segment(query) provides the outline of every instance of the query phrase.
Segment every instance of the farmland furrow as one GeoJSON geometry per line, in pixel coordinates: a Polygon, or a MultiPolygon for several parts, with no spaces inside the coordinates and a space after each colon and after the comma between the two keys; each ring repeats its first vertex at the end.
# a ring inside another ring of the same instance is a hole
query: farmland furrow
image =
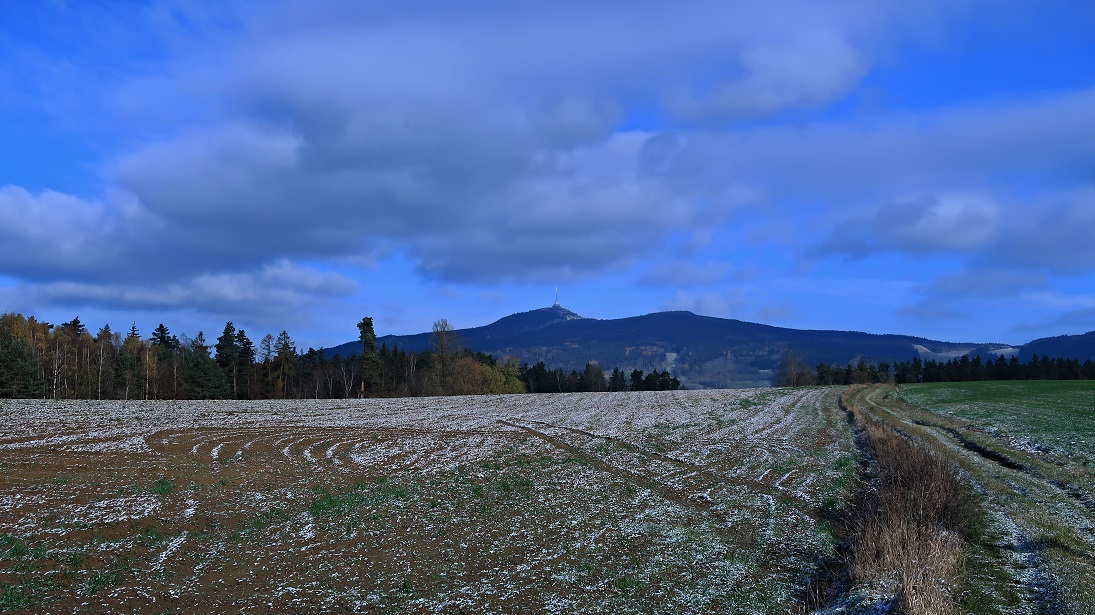
{"type": "Polygon", "coordinates": [[[849,438],[825,413],[829,393],[772,390],[626,393],[349,401],[56,403],[32,401],[0,402],[5,424],[0,459],[0,578],[4,591],[26,592],[45,612],[364,612],[643,612],[744,613],[786,611],[830,543],[816,512],[826,498],[838,497],[849,438]]]}

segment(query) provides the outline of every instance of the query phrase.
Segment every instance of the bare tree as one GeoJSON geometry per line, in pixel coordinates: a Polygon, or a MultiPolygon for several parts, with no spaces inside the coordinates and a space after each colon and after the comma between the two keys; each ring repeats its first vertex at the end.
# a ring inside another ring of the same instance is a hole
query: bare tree
{"type": "Polygon", "coordinates": [[[779,387],[794,387],[811,385],[815,383],[814,374],[810,369],[806,367],[798,355],[792,350],[788,349],[783,355],[779,369],[776,372],[773,379],[773,385],[779,387]]]}
{"type": "Polygon", "coordinates": [[[431,341],[436,359],[438,385],[442,394],[447,394],[451,386],[452,364],[454,356],[461,352],[462,342],[446,319],[442,318],[434,323],[431,341]]]}

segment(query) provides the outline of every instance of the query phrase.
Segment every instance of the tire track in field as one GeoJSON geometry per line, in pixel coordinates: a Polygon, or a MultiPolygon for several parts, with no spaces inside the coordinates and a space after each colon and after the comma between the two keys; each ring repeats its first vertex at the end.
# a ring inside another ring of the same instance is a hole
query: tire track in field
{"type": "MultiPolygon", "coordinates": [[[[499,419],[499,424],[518,429],[543,440],[555,447],[579,457],[598,469],[617,477],[655,492],[666,499],[687,507],[707,512],[718,512],[718,505],[708,498],[690,496],[672,486],[644,474],[610,464],[600,457],[591,454],[581,447],[571,444],[533,427],[499,419]]],[[[583,431],[562,427],[557,428],[585,435],[598,439],[603,439],[663,460],[680,464],[687,467],[696,474],[703,475],[718,484],[746,487],[752,492],[768,496],[792,505],[800,505],[804,500],[796,497],[791,493],[761,482],[731,478],[716,474],[688,462],[649,451],[630,443],[615,438],[596,436],[583,431]]],[[[552,427],[556,426],[537,421],[534,423],[552,427]]]]}
{"type": "Polygon", "coordinates": [[[1007,469],[1022,473],[1056,488],[1063,495],[1069,497],[1081,504],[1091,513],[1095,513],[1095,497],[1078,485],[1050,477],[1036,468],[1017,461],[1005,454],[987,447],[962,433],[959,429],[945,425],[941,425],[919,420],[913,420],[915,424],[939,432],[943,432],[949,435],[957,444],[987,460],[1007,469]]]}
{"type": "MultiPolygon", "coordinates": [[[[632,452],[679,467],[681,472],[685,472],[685,476],[700,476],[716,484],[728,484],[745,487],[777,498],[783,501],[798,500],[799,504],[805,499],[781,487],[778,483],[774,485],[760,481],[716,472],[698,464],[666,454],[651,450],[624,439],[609,435],[601,435],[577,428],[556,425],[542,421],[524,420],[523,422],[568,432],[595,440],[602,440],[619,446],[632,452]]],[[[528,430],[528,428],[513,423],[503,422],[510,426],[516,426],[528,430]]],[[[546,436],[544,432],[534,430],[538,437],[546,436]]],[[[589,454],[584,457],[590,458],[589,454]]]]}
{"type": "Polygon", "coordinates": [[[1017,586],[1022,588],[1023,599],[1031,613],[1050,614],[1070,612],[1062,600],[1061,581],[1053,571],[1063,562],[1049,563],[1046,550],[1051,545],[1089,568],[1095,563],[1095,555],[1068,546],[1056,538],[1045,535],[1044,521],[1054,519],[1058,527],[1075,529],[1090,549],[1095,550],[1095,537],[1091,530],[1095,523],[1087,504],[1051,479],[1003,453],[988,449],[951,427],[913,418],[902,411],[902,402],[889,402],[878,399],[882,389],[876,387],[856,394],[856,399],[910,437],[932,444],[962,467],[964,477],[975,486],[986,506],[986,513],[993,521],[994,529],[1003,535],[1005,543],[993,546],[1001,560],[1012,562],[1005,567],[1017,586]],[[1035,517],[1043,516],[1047,519],[1031,519],[1035,517]]]}
{"type": "Polygon", "coordinates": [[[604,440],[641,454],[673,464],[684,466],[694,470],[704,470],[701,466],[688,461],[648,449],[631,442],[615,436],[597,434],[578,428],[568,427],[537,420],[521,419],[526,423],[560,430],[594,439],[604,440]]]}
{"type": "MultiPolygon", "coordinates": [[[[788,496],[803,501],[807,501],[803,495],[782,485],[796,470],[780,474],[778,480],[765,482],[764,478],[768,475],[770,468],[755,478],[749,478],[755,474],[740,472],[741,468],[728,472],[720,472],[686,459],[652,450],[630,441],[613,435],[595,433],[584,429],[556,424],[539,420],[511,417],[510,421],[518,420],[524,423],[563,431],[594,440],[601,440],[621,447],[632,452],[678,467],[684,476],[699,475],[716,483],[739,485],[763,491],[783,500],[788,496]]],[[[756,413],[742,423],[759,429],[748,438],[741,435],[728,436],[735,442],[724,444],[726,449],[749,449],[759,440],[764,443],[763,456],[767,459],[772,458],[773,449],[792,451],[798,455],[802,455],[802,449],[791,444],[799,432],[808,428],[810,424],[801,420],[799,411],[805,401],[817,399],[822,393],[816,391],[806,391],[795,395],[779,406],[779,412],[773,412],[766,409],[756,413]]],[[[701,440],[718,441],[708,434],[689,438],[692,443],[701,440]]]]}

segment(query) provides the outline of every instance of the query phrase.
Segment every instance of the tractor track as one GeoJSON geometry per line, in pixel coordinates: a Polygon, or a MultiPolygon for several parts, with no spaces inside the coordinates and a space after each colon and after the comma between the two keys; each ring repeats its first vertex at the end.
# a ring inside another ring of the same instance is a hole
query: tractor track
{"type": "Polygon", "coordinates": [[[1008,447],[994,440],[991,448],[958,428],[915,417],[898,403],[878,399],[883,388],[877,387],[864,394],[857,394],[857,401],[871,413],[885,419],[895,427],[946,454],[957,463],[964,477],[980,495],[993,526],[1004,538],[992,546],[1001,561],[1010,562],[1008,569],[1024,601],[1024,613],[1054,615],[1061,613],[1091,613],[1094,606],[1069,604],[1064,600],[1060,579],[1055,572],[1061,565],[1053,559],[1062,555],[1083,566],[1095,565],[1095,510],[1090,493],[1064,481],[1045,475],[1030,464],[1019,461],[1021,454],[1008,455],[1008,447]],[[1065,541],[1046,536],[1044,518],[1052,519],[1053,526],[1074,532],[1073,539],[1079,537],[1085,547],[1068,546],[1065,541]],[[1059,554],[1053,557],[1048,551],[1052,548],[1059,554]]]}

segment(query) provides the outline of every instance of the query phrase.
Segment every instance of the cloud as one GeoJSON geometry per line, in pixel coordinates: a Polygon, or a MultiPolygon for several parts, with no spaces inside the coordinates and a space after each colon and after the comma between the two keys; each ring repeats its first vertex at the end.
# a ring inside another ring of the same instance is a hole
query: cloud
{"type": "Polygon", "coordinates": [[[998,229],[998,206],[981,198],[966,196],[929,196],[916,199],[885,203],[867,214],[857,213],[832,228],[828,237],[806,250],[809,256],[823,256],[831,254],[842,254],[854,259],[864,258],[872,254],[895,252],[919,256],[943,253],[974,253],[989,246],[996,237],[998,229]]]}
{"type": "Polygon", "coordinates": [[[927,285],[927,292],[933,296],[942,297],[1014,297],[1027,292],[1047,288],[1046,276],[1042,273],[1023,270],[987,269],[966,270],[958,273],[939,276],[927,285]]]}
{"type": "Polygon", "coordinates": [[[152,283],[131,284],[60,281],[37,284],[22,284],[0,291],[6,302],[32,312],[36,306],[46,305],[118,309],[132,311],[173,312],[194,311],[221,316],[228,320],[241,313],[247,313],[252,320],[261,324],[301,320],[296,314],[306,313],[309,307],[334,297],[347,296],[358,288],[357,282],[335,273],[303,267],[283,260],[252,271],[201,275],[182,281],[158,284],[152,283]]]}
{"type": "Polygon", "coordinates": [[[971,301],[985,300],[1000,301],[1000,309],[1017,309],[1017,303],[1029,303],[1032,295],[1049,288],[1048,282],[1044,273],[1027,270],[1016,270],[998,267],[964,269],[955,273],[939,275],[914,291],[920,299],[900,306],[896,311],[897,315],[924,322],[933,322],[959,320],[968,320],[975,315],[971,311],[971,301]]]}
{"type": "MultiPolygon", "coordinates": [[[[106,193],[92,197],[8,186],[0,190],[0,274],[17,277],[42,300],[158,307],[178,306],[185,297],[208,310],[242,309],[245,304],[296,306],[352,291],[346,278],[293,263],[337,262],[345,269],[407,258],[418,276],[438,285],[564,283],[647,266],[629,276],[647,284],[697,289],[735,278],[747,249],[777,260],[910,256],[918,261],[944,256],[969,271],[925,285],[922,293],[953,297],[965,291],[1004,294],[1009,283],[1036,290],[1042,272],[1077,274],[1095,270],[1095,201],[1089,188],[1095,149],[1095,89],[1050,92],[1026,98],[963,101],[944,108],[904,110],[861,117],[841,105],[895,54],[953,32],[978,15],[978,2],[776,3],[685,1],[514,3],[419,0],[385,5],[293,1],[157,4],[119,17],[73,5],[89,22],[140,35],[99,47],[76,35],[81,50],[41,74],[109,74],[109,80],[80,79],[51,92],[81,135],[110,136],[101,166],[106,193]],[[736,246],[722,240],[744,228],[765,229],[736,246]]],[[[666,306],[728,316],[746,308],[739,293],[678,293],[666,306]]],[[[928,302],[908,313],[942,314],[928,302]]]]}
{"type": "Polygon", "coordinates": [[[456,13],[429,2],[430,11],[363,10],[352,3],[334,3],[321,10],[292,1],[255,8],[238,4],[236,19],[219,31],[208,19],[192,41],[178,35],[175,60],[123,83],[116,91],[118,110],[171,129],[117,157],[109,177],[147,210],[141,234],[172,233],[172,242],[195,271],[232,267],[253,267],[280,257],[370,259],[396,245],[415,262],[421,274],[444,281],[500,283],[585,278],[664,250],[670,236],[702,220],[716,228],[741,207],[772,205],[771,168],[734,164],[747,151],[769,149],[766,162],[785,156],[784,135],[738,132],[711,143],[701,134],[614,133],[634,96],[656,99],[684,83],[698,83],[721,74],[727,84],[717,105],[752,114],[827,103],[845,94],[866,69],[869,53],[851,42],[897,18],[883,11],[816,10],[810,3],[788,2],[782,8],[804,20],[779,20],[751,4],[694,1],[668,7],[645,2],[623,11],[613,2],[505,9],[494,3],[473,3],[456,13]],[[739,149],[722,164],[713,169],[710,154],[723,154],[739,149]]]}
{"type": "Polygon", "coordinates": [[[1077,334],[1095,330],[1095,307],[1071,310],[1045,322],[1036,322],[1020,323],[1011,329],[1016,332],[1040,332],[1065,330],[1077,334]]]}
{"type": "Polygon", "coordinates": [[[1077,276],[1095,271],[1095,246],[1087,238],[1095,236],[1095,187],[1078,187],[1067,190],[1048,188],[1027,198],[995,201],[974,197],[929,197],[911,201],[884,204],[867,216],[854,216],[832,228],[828,236],[805,251],[814,258],[842,254],[856,259],[886,252],[896,252],[917,256],[949,254],[961,257],[969,270],[953,284],[944,277],[937,282],[938,288],[961,293],[963,288],[981,290],[993,294],[1013,281],[1026,288],[1044,281],[1044,272],[1077,276]]]}
{"type": "Polygon", "coordinates": [[[693,293],[682,291],[677,292],[664,304],[663,309],[688,311],[703,315],[728,318],[741,318],[741,311],[750,303],[742,290],[727,290],[720,292],[711,292],[693,293]]]}
{"type": "Polygon", "coordinates": [[[898,315],[925,322],[948,321],[959,319],[968,320],[972,316],[968,313],[964,313],[949,306],[946,301],[936,300],[926,300],[902,306],[896,310],[898,315]]]}
{"type": "Polygon", "coordinates": [[[115,203],[81,199],[74,196],[47,190],[35,194],[21,187],[9,185],[0,187],[0,273],[31,280],[52,278],[58,276],[79,276],[96,279],[108,276],[129,237],[127,231],[134,216],[132,204],[121,198],[115,203]]]}
{"type": "Polygon", "coordinates": [[[1043,269],[1060,273],[1073,274],[1095,271],[1095,242],[1090,241],[1095,235],[1095,187],[1085,186],[1063,191],[1050,191],[1033,200],[1027,208],[1014,212],[1003,222],[999,240],[993,245],[992,250],[979,255],[974,262],[981,266],[998,263],[1014,267],[1043,269]]]}
{"type": "Polygon", "coordinates": [[[865,73],[870,63],[866,56],[836,32],[825,30],[803,32],[789,43],[782,45],[759,44],[741,50],[739,62],[746,76],[717,85],[713,93],[706,96],[678,93],[670,98],[669,105],[689,117],[707,117],[751,118],[800,107],[815,107],[833,102],[847,93],[865,73]]]}
{"type": "Polygon", "coordinates": [[[876,210],[870,226],[876,238],[883,246],[909,253],[932,253],[942,251],[969,251],[981,248],[994,238],[997,222],[997,208],[977,198],[961,197],[929,197],[914,201],[889,203],[876,210]]]}
{"type": "Polygon", "coordinates": [[[618,105],[606,100],[568,95],[529,112],[529,121],[532,126],[534,139],[546,149],[568,149],[576,146],[600,143],[609,138],[612,132],[624,119],[623,111],[618,105]]]}
{"type": "Polygon", "coordinates": [[[757,275],[755,271],[744,268],[739,268],[724,262],[710,261],[702,263],[696,263],[689,260],[676,260],[667,262],[660,262],[638,277],[638,282],[645,285],[671,287],[700,287],[719,283],[731,278],[737,280],[749,279],[757,275]]]}

